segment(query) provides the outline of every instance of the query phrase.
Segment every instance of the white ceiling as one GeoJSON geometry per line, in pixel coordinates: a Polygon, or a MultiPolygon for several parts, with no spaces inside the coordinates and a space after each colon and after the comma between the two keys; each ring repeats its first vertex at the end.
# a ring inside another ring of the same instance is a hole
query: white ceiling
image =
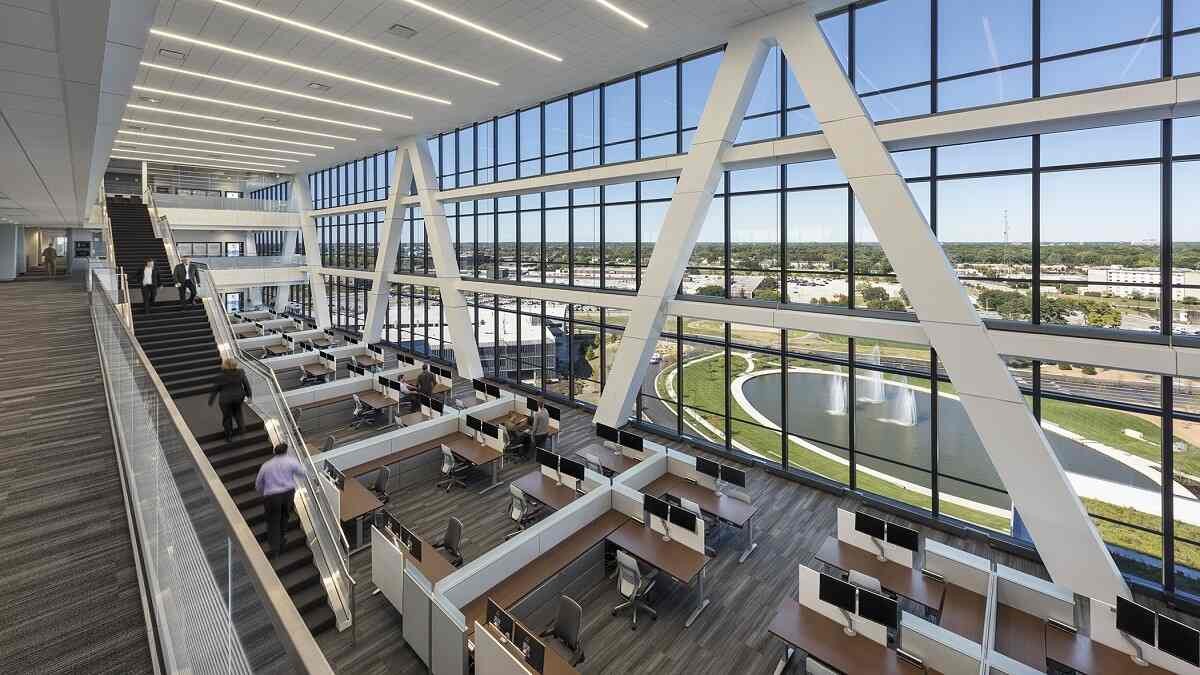
{"type": "Polygon", "coordinates": [[[124,106],[124,93],[136,72],[137,62],[154,7],[154,0],[116,0],[110,13],[110,0],[0,0],[0,217],[21,224],[63,226],[81,222],[92,184],[106,163],[112,132],[111,118],[124,106]]]}
{"type": "MultiPolygon", "coordinates": [[[[141,85],[381,127],[380,133],[279,116],[280,125],[356,137],[358,142],[335,141],[135,110],[128,115],[170,123],[318,142],[337,146],[290,167],[299,172],[372,153],[406,136],[444,130],[556,96],[723,43],[730,27],[798,3],[794,0],[616,0],[617,4],[651,24],[647,31],[636,27],[592,0],[426,0],[432,4],[561,56],[561,64],[482,34],[398,0],[237,0],[243,4],[473,73],[502,83],[495,87],[408,62],[204,0],[160,0],[153,25],[164,30],[452,100],[453,106],[445,106],[152,35],[146,41],[145,59],[170,66],[414,115],[409,121],[142,67],[135,81],[141,85]],[[417,30],[416,36],[406,40],[386,32],[396,22],[417,30]],[[159,56],[160,47],[186,53],[183,64],[159,56]],[[314,80],[333,87],[327,92],[316,92],[306,87],[314,80]]],[[[163,99],[157,107],[258,122],[266,113],[136,91],[131,103],[141,94],[163,99]]],[[[146,128],[150,132],[226,141],[221,137],[146,128]]],[[[245,140],[246,144],[274,147],[278,144],[245,140]]]]}

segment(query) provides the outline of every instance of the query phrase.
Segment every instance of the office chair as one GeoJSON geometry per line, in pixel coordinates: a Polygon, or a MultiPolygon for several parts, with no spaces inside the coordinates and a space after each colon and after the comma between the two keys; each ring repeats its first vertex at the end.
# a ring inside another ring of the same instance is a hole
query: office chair
{"type": "Polygon", "coordinates": [[[843,675],[839,672],[816,660],[809,655],[805,660],[804,668],[807,675],[843,675]]]}
{"type": "Polygon", "coordinates": [[[883,593],[880,581],[876,578],[855,570],[850,570],[848,577],[848,582],[855,586],[879,593],[883,593]]]}
{"type": "Polygon", "coordinates": [[[443,550],[448,554],[449,562],[456,568],[461,566],[464,561],[462,554],[463,532],[463,526],[461,521],[454,517],[450,517],[448,521],[445,533],[442,540],[434,545],[435,549],[443,550]]]}
{"type": "Polygon", "coordinates": [[[636,559],[624,551],[618,550],[616,554],[618,569],[618,591],[627,601],[614,607],[611,612],[613,616],[623,609],[632,608],[633,619],[631,630],[636,630],[637,622],[637,615],[639,607],[649,613],[652,619],[657,619],[657,612],[644,600],[655,584],[658,572],[654,569],[644,574],[636,559]]]}
{"type": "Polygon", "coordinates": [[[583,457],[585,461],[585,467],[601,475],[608,475],[606,471],[600,463],[599,458],[595,453],[583,453],[583,457]]]}
{"type": "Polygon", "coordinates": [[[458,461],[449,448],[444,443],[441,447],[443,459],[441,470],[444,479],[436,484],[437,487],[444,487],[447,494],[454,485],[466,488],[465,482],[461,480],[460,476],[470,468],[469,464],[458,461]]]}
{"type": "Polygon", "coordinates": [[[327,452],[331,451],[334,447],[336,443],[336,439],[334,435],[329,435],[325,440],[322,446],[322,452],[327,452]]]}
{"type": "Polygon", "coordinates": [[[356,430],[367,425],[373,425],[377,423],[379,419],[379,410],[367,406],[363,404],[358,394],[352,394],[354,405],[350,427],[356,430]]]}
{"type": "Polygon", "coordinates": [[[390,480],[390,470],[387,466],[383,466],[378,470],[374,483],[372,487],[372,491],[381,503],[387,503],[389,499],[387,490],[390,480]]]}
{"type": "Polygon", "coordinates": [[[577,602],[565,595],[560,595],[557,607],[557,613],[553,624],[539,635],[544,638],[556,638],[546,642],[557,652],[572,666],[575,666],[584,661],[585,657],[580,637],[582,622],[582,608],[577,602]]]}
{"type": "Polygon", "coordinates": [[[679,502],[681,507],[696,514],[704,524],[705,532],[705,556],[716,558],[717,554],[715,548],[708,546],[708,542],[710,535],[716,532],[718,523],[717,519],[706,516],[697,504],[685,498],[680,498],[679,502]]]}
{"type": "Polygon", "coordinates": [[[517,529],[505,536],[505,541],[521,533],[529,524],[533,522],[540,513],[540,506],[531,505],[525,494],[516,485],[510,484],[509,487],[511,500],[510,505],[510,519],[516,523],[517,529]]]}

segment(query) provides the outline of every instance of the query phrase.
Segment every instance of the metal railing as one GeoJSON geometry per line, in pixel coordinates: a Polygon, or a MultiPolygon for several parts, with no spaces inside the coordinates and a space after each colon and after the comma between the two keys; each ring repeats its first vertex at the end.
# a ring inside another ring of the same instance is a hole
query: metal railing
{"type": "Polygon", "coordinates": [[[296,213],[297,211],[289,201],[279,200],[269,200],[246,198],[233,198],[166,194],[158,194],[156,198],[160,206],[167,208],[180,208],[272,212],[282,213],[287,212],[296,213]]]}
{"type": "Polygon", "coordinates": [[[282,255],[274,256],[193,256],[192,260],[196,262],[204,262],[211,270],[273,268],[298,267],[306,267],[307,263],[305,257],[301,255],[282,255]]]}
{"type": "Polygon", "coordinates": [[[264,421],[273,440],[287,442],[291,451],[306,469],[305,484],[296,492],[310,518],[313,536],[317,544],[316,557],[331,605],[337,617],[340,630],[353,623],[356,582],[350,574],[349,545],[338,519],[318,483],[318,469],[313,461],[273,370],[239,347],[218,289],[207,266],[198,263],[199,294],[214,330],[221,358],[235,358],[242,365],[251,386],[252,396],[249,404],[264,421]]]}
{"type": "Polygon", "coordinates": [[[133,322],[127,276],[122,267],[118,267],[110,215],[107,211],[107,197],[101,188],[98,207],[102,230],[102,237],[105,241],[106,259],[104,263],[89,266],[100,276],[97,280],[89,275],[88,286],[90,292],[97,285],[108,294],[108,299],[113,303],[126,326],[133,331],[133,322]]]}
{"type": "Polygon", "coordinates": [[[150,626],[163,667],[168,672],[223,673],[307,673],[332,675],[333,671],[272,568],[258,541],[217,475],[118,308],[97,278],[92,280],[91,309],[108,404],[141,563],[139,570],[150,606],[150,626]]]}

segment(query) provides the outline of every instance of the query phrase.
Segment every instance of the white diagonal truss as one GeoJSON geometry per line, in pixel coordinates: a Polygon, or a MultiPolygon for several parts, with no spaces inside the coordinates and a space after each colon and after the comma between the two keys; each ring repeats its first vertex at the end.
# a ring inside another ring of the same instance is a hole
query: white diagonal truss
{"type": "Polygon", "coordinates": [[[300,216],[301,228],[305,244],[305,255],[309,276],[309,283],[314,315],[319,328],[326,329],[332,327],[322,264],[320,245],[316,228],[315,217],[310,209],[311,203],[306,176],[293,177],[291,188],[292,199],[296,201],[300,216]]]}

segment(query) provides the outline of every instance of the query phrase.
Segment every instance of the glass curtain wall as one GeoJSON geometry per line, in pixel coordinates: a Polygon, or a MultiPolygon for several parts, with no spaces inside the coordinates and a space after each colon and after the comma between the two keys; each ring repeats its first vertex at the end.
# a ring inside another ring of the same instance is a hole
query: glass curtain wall
{"type": "Polygon", "coordinates": [[[316,229],[321,248],[322,265],[331,268],[366,270],[374,270],[377,257],[380,234],[380,225],[384,216],[385,210],[373,210],[369,211],[315,217],[316,229]]]}
{"type": "Polygon", "coordinates": [[[254,199],[285,201],[290,201],[290,181],[287,181],[254,190],[247,193],[247,198],[254,199]]]}
{"type": "Polygon", "coordinates": [[[397,151],[393,148],[362,158],[309,174],[309,185],[312,211],[384,200],[388,199],[397,151]]]}
{"type": "Polygon", "coordinates": [[[371,280],[333,275],[325,275],[325,280],[331,321],[334,327],[359,336],[365,323],[368,306],[368,295],[372,285],[371,280]]]}
{"type": "Polygon", "coordinates": [[[443,362],[452,363],[455,359],[438,288],[425,286],[391,283],[390,287],[383,336],[384,341],[402,350],[443,362]]]}

